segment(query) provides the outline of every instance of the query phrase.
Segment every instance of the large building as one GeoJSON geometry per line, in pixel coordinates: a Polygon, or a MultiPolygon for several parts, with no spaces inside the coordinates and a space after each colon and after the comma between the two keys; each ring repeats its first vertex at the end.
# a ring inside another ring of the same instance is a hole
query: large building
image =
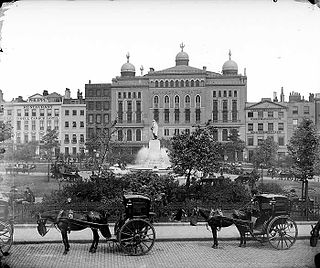
{"type": "Polygon", "coordinates": [[[216,138],[220,141],[226,141],[231,129],[238,129],[241,138],[245,139],[245,115],[244,110],[247,97],[247,79],[246,75],[239,74],[237,63],[231,59],[231,52],[229,52],[229,59],[222,65],[222,73],[209,71],[206,67],[196,68],[189,65],[189,55],[183,50],[185,45],[181,44],[181,51],[175,56],[175,66],[162,70],[156,71],[152,67],[146,75],[136,76],[135,66],[129,60],[129,55],[127,55],[127,62],[121,66],[121,75],[114,78],[111,85],[112,103],[112,113],[111,118],[117,119],[117,140],[134,153],[152,138],[150,128],[153,118],[157,121],[159,128],[159,138],[169,138],[184,131],[189,132],[197,125],[203,125],[210,121],[216,128],[216,138]]]}

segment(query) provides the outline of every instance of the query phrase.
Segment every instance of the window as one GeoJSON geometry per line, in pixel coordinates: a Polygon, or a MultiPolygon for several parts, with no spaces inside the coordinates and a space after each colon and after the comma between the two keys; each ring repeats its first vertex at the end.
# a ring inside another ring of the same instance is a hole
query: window
{"type": "Polygon", "coordinates": [[[160,83],[160,87],[163,87],[164,85],[164,83],[161,79],[160,83]]]}
{"type": "Polygon", "coordinates": [[[76,155],[77,151],[76,150],[77,148],[76,147],[72,147],[72,154],[75,155],[76,155]]]}
{"type": "Polygon", "coordinates": [[[284,137],[282,136],[278,136],[278,145],[280,146],[284,146],[284,137]]]}
{"type": "Polygon", "coordinates": [[[69,143],[69,134],[65,134],[64,144],[65,143],[69,143]]]}
{"type": "Polygon", "coordinates": [[[234,97],[237,97],[237,91],[234,91],[234,97]]]}
{"type": "Polygon", "coordinates": [[[118,119],[119,123],[122,123],[123,121],[123,103],[124,102],[120,101],[118,103],[118,119]]]}
{"type": "Polygon", "coordinates": [[[180,112],[179,109],[175,109],[174,111],[175,123],[179,123],[179,116],[180,112]]]}
{"type": "Polygon", "coordinates": [[[298,125],[298,119],[293,119],[293,127],[297,127],[298,125]]]}
{"type": "Polygon", "coordinates": [[[292,109],[292,114],[298,114],[298,106],[293,106],[292,109]]]}
{"type": "Polygon", "coordinates": [[[21,116],[21,109],[18,109],[17,112],[17,116],[21,116]]]}
{"type": "Polygon", "coordinates": [[[21,121],[17,121],[17,130],[21,130],[21,121]]]}
{"type": "Polygon", "coordinates": [[[17,141],[17,143],[21,143],[21,138],[20,133],[17,133],[16,143],[17,141]]]}
{"type": "Polygon", "coordinates": [[[227,91],[225,89],[223,92],[223,97],[227,97],[227,91]]]}
{"type": "Polygon", "coordinates": [[[42,120],[40,120],[40,130],[44,130],[44,121],[42,120]]]}
{"type": "Polygon", "coordinates": [[[164,136],[169,136],[169,129],[164,129],[164,136]]]}
{"type": "Polygon", "coordinates": [[[223,100],[223,104],[222,102],[223,108],[222,106],[223,110],[222,113],[223,119],[222,117],[223,121],[224,122],[228,122],[228,104],[227,100],[223,100]]]}
{"type": "Polygon", "coordinates": [[[85,112],[84,114],[84,110],[80,110],[80,116],[84,116],[85,112]]]}
{"type": "Polygon", "coordinates": [[[72,127],[75,128],[77,127],[77,122],[75,121],[72,122],[72,127]]]}
{"type": "Polygon", "coordinates": [[[213,102],[213,113],[212,118],[213,122],[218,122],[218,102],[219,101],[215,100],[213,102]]]}
{"type": "Polygon", "coordinates": [[[249,146],[253,146],[254,144],[254,137],[248,137],[247,141],[247,145],[249,146]]]}
{"type": "Polygon", "coordinates": [[[253,118],[253,112],[248,112],[248,118],[253,118]]]}
{"type": "Polygon", "coordinates": [[[189,87],[189,80],[186,80],[185,85],[187,87],[189,87]]]}
{"type": "Polygon", "coordinates": [[[56,119],[54,121],[54,128],[55,130],[59,130],[59,121],[60,120],[56,119]]]}
{"type": "Polygon", "coordinates": [[[101,123],[101,114],[97,114],[96,117],[96,123],[99,124],[101,123]]]}
{"type": "Polygon", "coordinates": [[[237,100],[232,100],[232,121],[235,122],[237,121],[237,100]]]}
{"type": "Polygon", "coordinates": [[[24,134],[24,142],[27,143],[29,142],[29,138],[28,134],[24,134]]]}
{"type": "Polygon", "coordinates": [[[195,113],[196,111],[196,123],[200,123],[201,119],[201,112],[199,108],[197,109],[196,109],[195,113]]]}
{"type": "Polygon", "coordinates": [[[159,122],[159,109],[154,109],[154,113],[153,118],[155,121],[159,122]]]}
{"type": "Polygon", "coordinates": [[[182,79],[180,82],[180,87],[184,87],[184,81],[182,79]]]}
{"type": "Polygon", "coordinates": [[[200,107],[201,104],[201,100],[200,95],[197,95],[196,98],[196,107],[200,107]]]}
{"type": "Polygon", "coordinates": [[[216,98],[216,91],[213,91],[213,98],[216,98]]]}
{"type": "Polygon", "coordinates": [[[123,98],[126,99],[126,92],[123,92],[123,98]]]}
{"type": "Polygon", "coordinates": [[[197,79],[195,84],[197,88],[198,86],[199,88],[200,84],[199,79],[198,81],[197,79]]]}
{"type": "Polygon", "coordinates": [[[153,101],[155,109],[156,108],[158,108],[159,101],[159,97],[158,96],[154,96],[154,101],[153,101]]]}
{"type": "Polygon", "coordinates": [[[278,131],[284,131],[284,123],[283,122],[279,122],[278,125],[278,131]]]}
{"type": "Polygon", "coordinates": [[[77,110],[72,110],[72,115],[75,116],[77,115],[77,110]]]}
{"type": "Polygon", "coordinates": [[[44,116],[45,114],[44,109],[40,109],[40,116],[44,116]]]}
{"type": "Polygon", "coordinates": [[[303,109],[303,113],[305,114],[309,114],[309,108],[311,107],[307,106],[304,106],[303,109]]]}
{"type": "Polygon", "coordinates": [[[263,131],[263,123],[258,123],[258,131],[263,131]]]}
{"type": "Polygon", "coordinates": [[[52,127],[52,123],[51,120],[48,120],[47,123],[47,130],[50,131],[52,127]]]}
{"type": "Polygon", "coordinates": [[[170,87],[174,87],[174,81],[172,79],[170,82],[170,87]]]}
{"type": "Polygon", "coordinates": [[[110,108],[110,101],[107,101],[103,102],[103,110],[109,110],[110,108]]]}
{"type": "Polygon", "coordinates": [[[215,129],[213,131],[213,139],[216,141],[218,141],[218,131],[219,130],[215,129]]]}
{"type": "Polygon", "coordinates": [[[227,141],[228,139],[228,130],[227,129],[223,129],[222,132],[222,141],[227,141]]]}
{"type": "Polygon", "coordinates": [[[190,129],[185,129],[185,133],[188,135],[190,135],[190,129]]]}
{"type": "Polygon", "coordinates": [[[185,97],[185,104],[188,105],[190,104],[190,97],[191,96],[187,95],[185,97]]]}
{"type": "Polygon", "coordinates": [[[104,114],[104,122],[105,124],[109,124],[110,120],[110,118],[109,114],[104,114]]]}
{"type": "Polygon", "coordinates": [[[90,114],[88,116],[88,121],[91,125],[93,122],[93,116],[94,115],[90,114]]]}
{"type": "Polygon", "coordinates": [[[263,111],[258,111],[258,118],[263,118],[263,111]]]}
{"type": "Polygon", "coordinates": [[[284,112],[283,111],[279,111],[278,114],[278,118],[283,118],[284,116],[284,112]]]}
{"type": "Polygon", "coordinates": [[[88,109],[89,110],[94,110],[94,102],[88,102],[88,107],[87,105],[88,109]]]}
{"type": "Polygon", "coordinates": [[[221,91],[219,91],[218,94],[219,97],[221,97],[221,91]]]}
{"type": "Polygon", "coordinates": [[[47,109],[47,116],[50,117],[52,116],[52,109],[47,109]]]}
{"type": "Polygon", "coordinates": [[[32,114],[31,112],[32,116],[36,116],[36,109],[32,109],[32,114]]]}
{"type": "Polygon", "coordinates": [[[141,141],[141,131],[142,130],[138,129],[136,131],[136,141],[141,141]]]}
{"type": "Polygon", "coordinates": [[[190,109],[185,109],[185,121],[186,123],[190,123],[190,109]]]}
{"type": "Polygon", "coordinates": [[[65,110],[65,116],[69,116],[69,110],[65,110]]]}
{"type": "Polygon", "coordinates": [[[175,129],[174,131],[174,135],[177,135],[175,136],[179,135],[179,129],[175,129]]]}
{"type": "Polygon", "coordinates": [[[122,141],[123,139],[123,134],[122,130],[118,130],[118,141],[122,141]]]}
{"type": "Polygon", "coordinates": [[[96,104],[96,110],[102,110],[102,106],[100,101],[97,101],[96,104]]]}
{"type": "Polygon", "coordinates": [[[36,130],[36,122],[37,121],[33,120],[31,122],[31,130],[34,131],[36,130]]]}
{"type": "Polygon", "coordinates": [[[29,127],[29,121],[25,120],[24,123],[24,130],[27,131],[28,131],[29,127]]]}
{"type": "Polygon", "coordinates": [[[165,104],[169,104],[169,97],[167,96],[165,96],[164,101],[165,104]]]}
{"type": "Polygon", "coordinates": [[[54,109],[54,116],[59,116],[59,109],[54,109]]]}
{"type": "Polygon", "coordinates": [[[228,95],[228,97],[232,97],[232,92],[233,91],[229,90],[228,95]]]}
{"type": "Polygon", "coordinates": [[[65,155],[69,155],[69,147],[65,147],[65,155]]]}
{"type": "Polygon", "coordinates": [[[65,121],[65,128],[69,128],[69,122],[67,121],[65,121]]]}
{"type": "Polygon", "coordinates": [[[131,99],[131,92],[128,92],[128,98],[131,99]]]}
{"type": "Polygon", "coordinates": [[[25,109],[24,112],[24,116],[27,117],[29,116],[29,110],[25,109]]]}
{"type": "Polygon", "coordinates": [[[159,87],[159,82],[157,81],[155,81],[155,87],[159,87]]]}
{"type": "Polygon", "coordinates": [[[128,129],[127,132],[127,141],[132,141],[132,130],[128,129]]]}
{"type": "Polygon", "coordinates": [[[36,141],[36,136],[33,132],[31,135],[31,141],[34,141],[32,142],[36,141]]]}
{"type": "Polygon", "coordinates": [[[141,99],[141,92],[138,92],[138,99],[141,99]]]}
{"type": "Polygon", "coordinates": [[[80,128],[84,128],[84,121],[80,121],[80,128]]]}
{"type": "Polygon", "coordinates": [[[190,84],[192,88],[193,86],[194,88],[194,80],[191,80],[190,84]]]}
{"type": "Polygon", "coordinates": [[[7,115],[10,116],[12,115],[12,110],[7,110],[7,115]]]}
{"type": "Polygon", "coordinates": [[[164,121],[165,123],[169,123],[169,109],[165,109],[164,112],[164,121]]]}
{"type": "Polygon", "coordinates": [[[268,111],[268,118],[273,118],[273,111],[268,111]]]}
{"type": "Polygon", "coordinates": [[[274,127],[273,123],[268,123],[268,131],[273,131],[274,129],[274,127]]]}
{"type": "Polygon", "coordinates": [[[175,82],[175,87],[179,87],[179,81],[177,79],[175,82]]]}
{"type": "Polygon", "coordinates": [[[169,87],[169,83],[166,79],[165,83],[165,87],[169,87]]]}
{"type": "Polygon", "coordinates": [[[264,140],[264,138],[265,137],[261,136],[257,138],[258,142],[258,146],[262,144],[264,140]]]}
{"type": "Polygon", "coordinates": [[[248,126],[248,131],[253,131],[253,123],[249,123],[248,126]]]}
{"type": "Polygon", "coordinates": [[[175,102],[175,108],[179,108],[179,104],[180,100],[179,96],[175,96],[174,100],[175,102]]]}

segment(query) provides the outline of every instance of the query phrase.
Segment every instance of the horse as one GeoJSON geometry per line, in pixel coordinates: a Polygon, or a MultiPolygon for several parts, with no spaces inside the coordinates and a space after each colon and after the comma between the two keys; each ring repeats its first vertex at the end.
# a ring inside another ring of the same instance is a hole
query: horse
{"type": "Polygon", "coordinates": [[[250,219],[250,212],[244,211],[235,210],[233,214],[233,218],[225,217],[220,209],[213,210],[208,209],[199,207],[195,207],[193,210],[192,215],[190,219],[190,225],[195,226],[197,225],[198,217],[199,215],[203,217],[207,222],[207,224],[211,227],[214,243],[211,247],[215,249],[219,247],[218,246],[217,231],[224,227],[228,227],[234,224],[238,230],[240,235],[240,242],[239,247],[246,247],[246,234],[250,229],[249,221],[248,223],[237,221],[237,219],[246,221],[250,219]]]}
{"type": "Polygon", "coordinates": [[[95,253],[99,242],[99,236],[98,229],[104,238],[109,239],[111,236],[110,230],[108,224],[108,215],[96,211],[82,212],[77,212],[70,210],[62,210],[58,211],[49,211],[37,214],[37,230],[40,235],[43,236],[48,232],[46,224],[47,222],[51,222],[61,233],[62,237],[62,241],[64,245],[64,250],[63,255],[67,254],[70,249],[68,238],[68,234],[72,231],[78,231],[83,230],[87,228],[91,228],[93,235],[93,240],[91,246],[89,250],[90,253],[95,253]]]}

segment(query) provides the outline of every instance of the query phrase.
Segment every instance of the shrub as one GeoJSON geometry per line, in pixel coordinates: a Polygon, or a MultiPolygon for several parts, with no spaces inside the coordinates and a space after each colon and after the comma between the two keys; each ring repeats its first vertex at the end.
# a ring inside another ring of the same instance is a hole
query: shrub
{"type": "Polygon", "coordinates": [[[263,193],[280,194],[283,194],[284,192],[284,191],[280,185],[274,182],[270,182],[266,183],[260,183],[257,188],[258,190],[258,192],[263,193]]]}

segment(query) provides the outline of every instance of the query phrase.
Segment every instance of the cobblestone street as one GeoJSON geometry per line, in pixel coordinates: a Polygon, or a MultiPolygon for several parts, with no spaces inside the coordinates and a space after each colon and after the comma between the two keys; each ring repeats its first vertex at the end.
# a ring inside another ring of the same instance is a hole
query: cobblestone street
{"type": "Polygon", "coordinates": [[[152,250],[146,255],[137,257],[124,255],[118,248],[111,243],[100,243],[96,254],[92,254],[88,252],[90,244],[71,244],[71,249],[68,255],[63,255],[63,245],[58,243],[50,244],[25,244],[13,245],[10,256],[5,259],[4,263],[9,264],[11,268],[43,268],[52,267],[56,268],[81,267],[89,268],[108,267],[144,268],[153,267],[202,267],[268,267],[286,267],[290,268],[295,267],[314,267],[313,262],[314,255],[320,251],[319,246],[315,248],[309,247],[309,240],[299,240],[291,249],[282,251],[274,250],[268,243],[263,245],[256,241],[249,241],[246,248],[238,248],[238,241],[221,241],[219,249],[211,249],[212,241],[190,242],[156,242],[152,250]]]}

